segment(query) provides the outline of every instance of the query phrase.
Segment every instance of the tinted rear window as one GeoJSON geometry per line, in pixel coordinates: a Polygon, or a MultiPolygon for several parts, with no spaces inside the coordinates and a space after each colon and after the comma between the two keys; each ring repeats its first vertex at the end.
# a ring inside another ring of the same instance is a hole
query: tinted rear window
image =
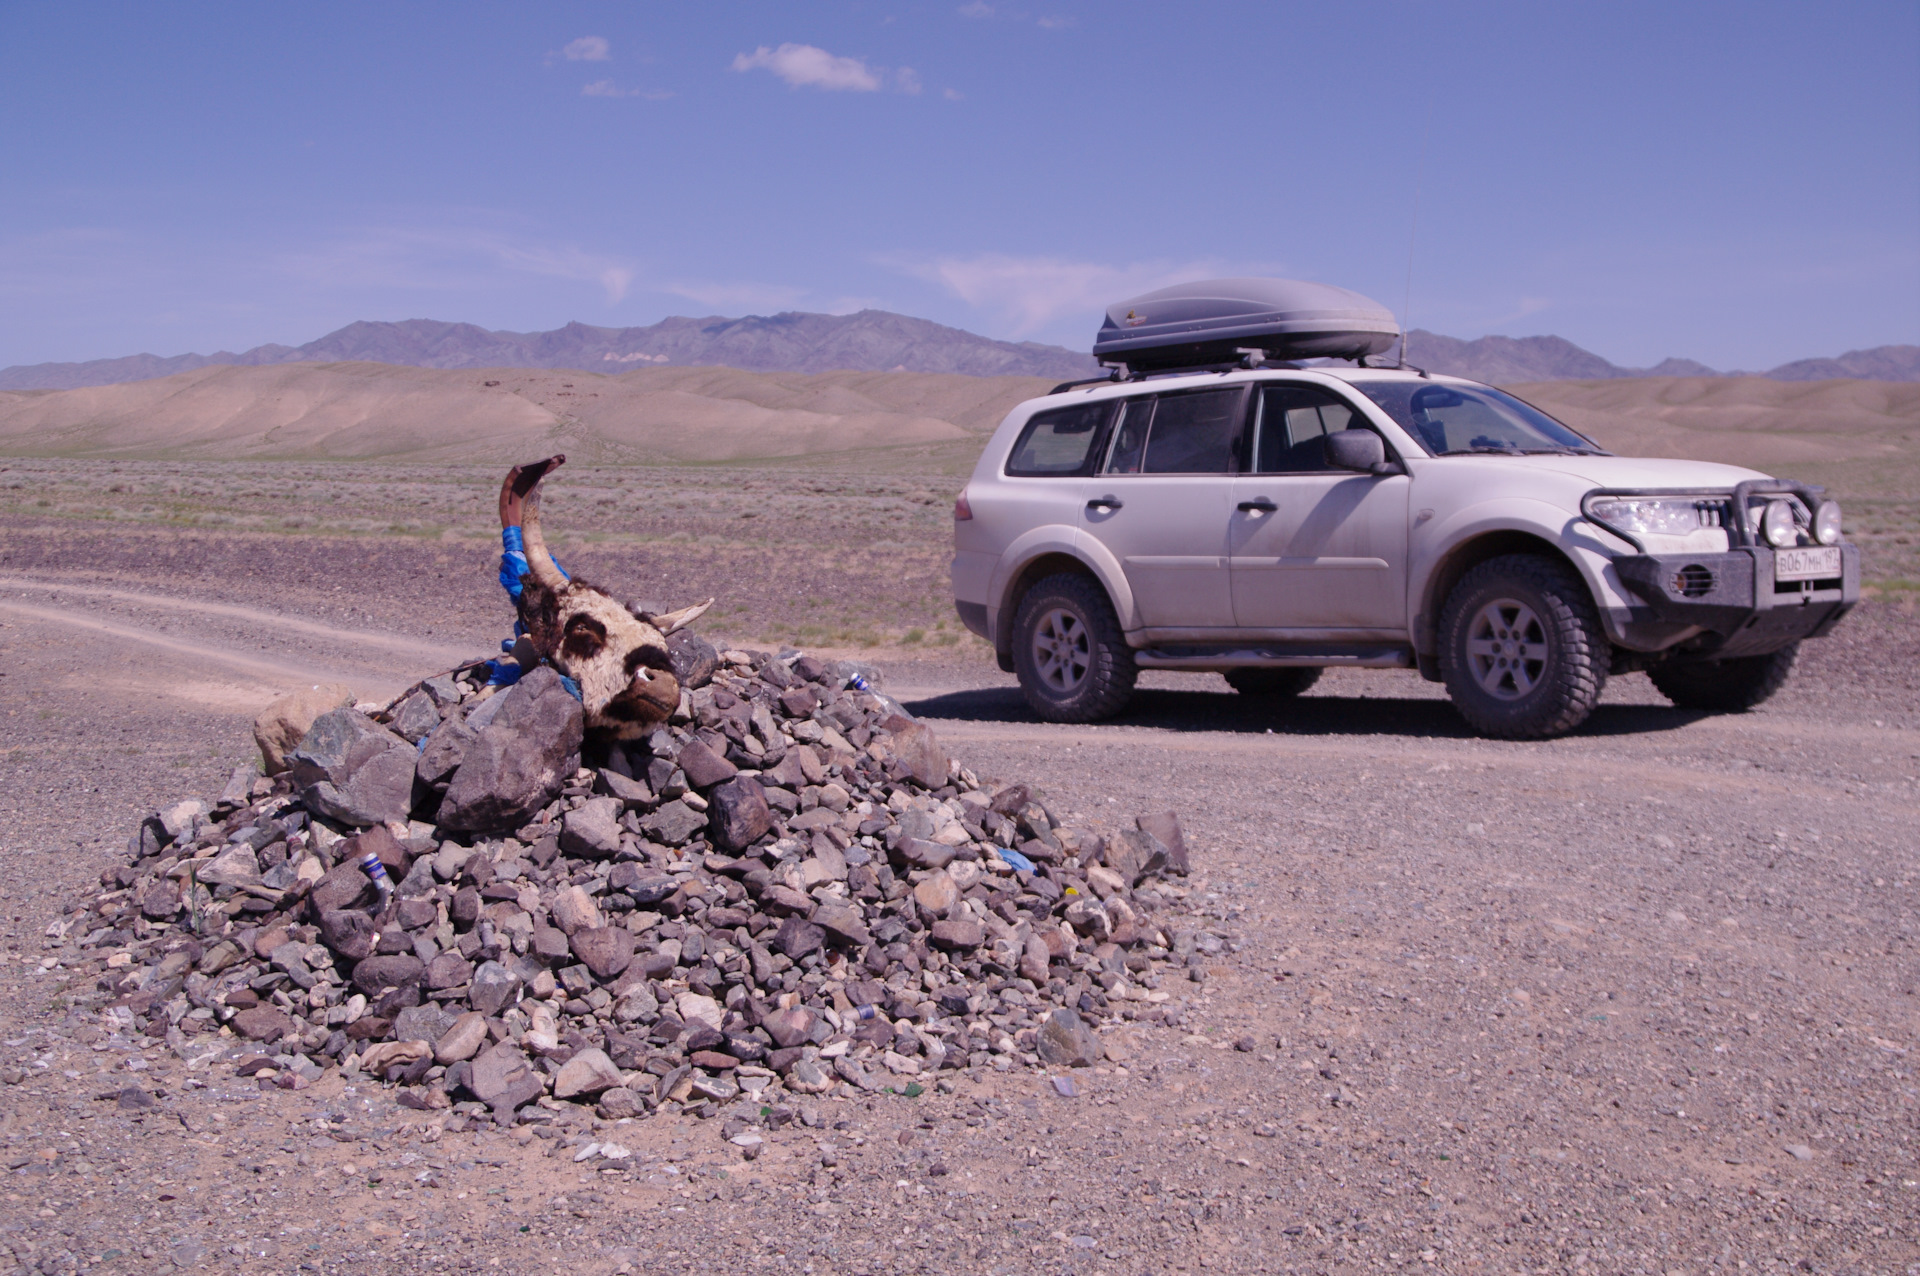
{"type": "Polygon", "coordinates": [[[1243,392],[1237,387],[1228,389],[1173,393],[1128,401],[1125,419],[1118,429],[1105,472],[1117,474],[1224,474],[1231,471],[1241,428],[1243,392]]]}
{"type": "Polygon", "coordinates": [[[1023,477],[1073,476],[1091,473],[1096,451],[1095,444],[1102,440],[1114,407],[1113,402],[1101,402],[1054,410],[1035,415],[1024,428],[1006,466],[1006,475],[1023,477]]]}

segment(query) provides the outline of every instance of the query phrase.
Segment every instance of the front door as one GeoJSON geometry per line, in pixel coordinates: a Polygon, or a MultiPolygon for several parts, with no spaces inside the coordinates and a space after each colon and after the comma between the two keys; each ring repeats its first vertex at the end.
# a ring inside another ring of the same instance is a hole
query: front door
{"type": "Polygon", "coordinates": [[[1244,387],[1148,395],[1126,401],[1104,464],[1090,487],[1081,525],[1122,564],[1137,611],[1131,627],[1190,630],[1229,629],[1234,623],[1226,544],[1233,468],[1243,415],[1244,387]]]}
{"type": "Polygon", "coordinates": [[[1410,480],[1404,475],[1372,476],[1327,468],[1321,443],[1325,434],[1349,428],[1367,428],[1365,418],[1333,390],[1301,384],[1270,383],[1259,387],[1250,426],[1253,431],[1250,472],[1234,479],[1228,538],[1233,609],[1237,625],[1284,639],[1359,640],[1407,632],[1406,569],[1410,480]]]}

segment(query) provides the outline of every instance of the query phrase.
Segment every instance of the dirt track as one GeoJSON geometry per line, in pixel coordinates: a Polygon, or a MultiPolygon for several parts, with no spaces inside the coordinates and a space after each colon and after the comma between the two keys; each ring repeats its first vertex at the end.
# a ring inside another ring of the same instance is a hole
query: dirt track
{"type": "MultiPolygon", "coordinates": [[[[1093,1272],[1415,1270],[1919,1272],[1920,930],[1920,624],[1909,611],[1867,607],[1809,658],[1778,702],[1736,719],[1667,709],[1641,678],[1619,679],[1587,730],[1557,743],[1505,745],[1468,738],[1433,687],[1404,674],[1341,673],[1282,717],[1253,712],[1215,680],[1157,677],[1121,725],[1066,729],[1034,723],[1004,676],[976,658],[892,664],[892,687],[979,773],[1038,781],[1062,818],[1177,808],[1197,849],[1193,902],[1242,945],[1190,986],[1180,1029],[1121,1027],[1107,1038],[1116,1058],[1063,1099],[1032,1073],[960,1080],[956,1093],[821,1104],[821,1129],[789,1128],[750,1166],[698,1121],[619,1127],[640,1168],[591,1176],[505,1134],[432,1136],[372,1087],[266,1093],[235,1077],[189,1077],[159,1049],[135,1071],[58,1011],[67,971],[36,973],[46,921],[116,853],[137,815],[174,796],[210,793],[251,749],[245,722],[268,694],[304,678],[343,677],[370,695],[490,642],[506,618],[480,581],[445,583],[431,546],[384,549],[382,574],[336,605],[320,561],[290,591],[215,554],[181,581],[97,549],[79,582],[15,570],[0,586],[0,861],[6,875],[1,1066],[28,1070],[0,1093],[9,1186],[0,1201],[0,1238],[29,1270],[650,1270],[1093,1272]],[[153,1110],[95,1100],[137,1079],[165,1093],[153,1110]],[[421,601],[451,587],[459,602],[423,621],[421,601]]],[[[297,563],[301,541],[286,539],[275,562],[297,563]]]]}

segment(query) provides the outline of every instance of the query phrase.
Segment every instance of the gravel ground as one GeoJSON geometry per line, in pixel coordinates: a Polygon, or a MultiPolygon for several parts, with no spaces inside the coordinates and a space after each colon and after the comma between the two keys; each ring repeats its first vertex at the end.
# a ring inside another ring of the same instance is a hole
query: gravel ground
{"type": "MultiPolygon", "coordinates": [[[[1398,673],[1341,672],[1283,715],[1253,712],[1215,680],[1157,674],[1120,724],[1072,729],[1035,723],[1004,676],[971,650],[879,652],[894,690],[978,773],[1038,782],[1063,818],[1178,809],[1197,864],[1190,902],[1237,944],[1180,994],[1177,1027],[1115,1026],[1106,1064],[1071,1076],[1071,1098],[1039,1073],[963,1075],[918,1097],[820,1101],[749,1164],[698,1120],[657,1120],[601,1130],[632,1150],[631,1168],[586,1172],[523,1131],[449,1135],[378,1087],[328,1079],[293,1093],[215,1071],[190,1074],[162,1048],[126,1054],[64,999],[94,979],[41,931],[119,851],[138,816],[175,796],[210,796],[250,750],[249,717],[275,691],[325,676],[384,691],[492,641],[508,621],[482,550],[369,539],[357,561],[314,539],[62,525],[57,535],[25,518],[0,527],[0,1081],[0,1253],[28,1271],[676,1271],[1152,1273],[1183,1271],[1920,1272],[1920,1164],[1916,1164],[1920,991],[1915,902],[1920,794],[1920,623],[1909,608],[1869,604],[1808,654],[1789,689],[1758,713],[1714,718],[1668,709],[1640,676],[1617,680],[1589,727],[1565,740],[1515,745],[1467,737],[1433,686],[1398,673]]],[[[722,580],[745,597],[779,592],[777,574],[722,580]]]]}

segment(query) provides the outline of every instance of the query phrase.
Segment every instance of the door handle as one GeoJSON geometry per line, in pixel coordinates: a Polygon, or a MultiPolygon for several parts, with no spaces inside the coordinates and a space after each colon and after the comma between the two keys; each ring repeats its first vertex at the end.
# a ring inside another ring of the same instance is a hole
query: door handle
{"type": "Polygon", "coordinates": [[[1277,505],[1267,498],[1261,497],[1239,503],[1237,508],[1243,512],[1254,512],[1265,513],[1277,511],[1277,505]]]}
{"type": "Polygon", "coordinates": [[[1123,501],[1111,496],[1092,498],[1086,504],[1086,509],[1095,512],[1121,509],[1123,505],[1123,501]]]}

